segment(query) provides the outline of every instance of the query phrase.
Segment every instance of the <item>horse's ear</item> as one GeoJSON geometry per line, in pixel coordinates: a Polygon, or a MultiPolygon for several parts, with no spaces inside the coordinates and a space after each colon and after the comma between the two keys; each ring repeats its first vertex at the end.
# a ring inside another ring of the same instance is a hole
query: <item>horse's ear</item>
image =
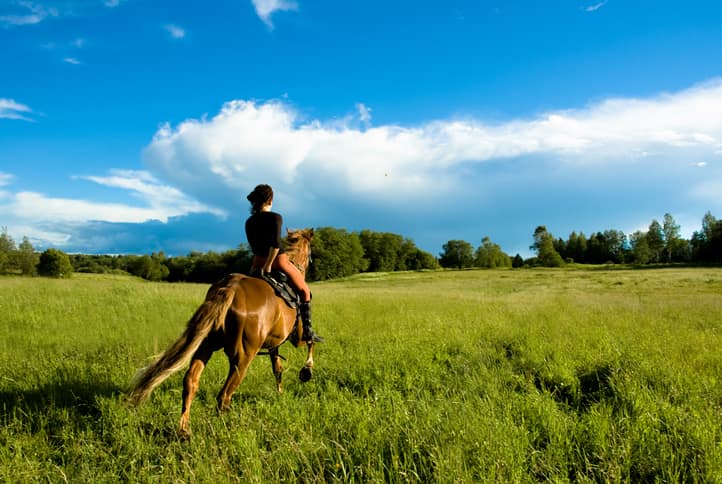
{"type": "Polygon", "coordinates": [[[287,228],[287,236],[290,236],[291,232],[291,230],[287,228]]]}

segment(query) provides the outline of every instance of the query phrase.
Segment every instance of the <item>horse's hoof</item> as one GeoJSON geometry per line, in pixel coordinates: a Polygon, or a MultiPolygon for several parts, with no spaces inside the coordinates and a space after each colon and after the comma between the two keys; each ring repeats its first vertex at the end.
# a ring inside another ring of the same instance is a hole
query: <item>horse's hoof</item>
{"type": "Polygon", "coordinates": [[[190,429],[188,428],[179,428],[177,433],[178,439],[184,442],[190,441],[192,433],[190,429]]]}
{"type": "Polygon", "coordinates": [[[312,377],[312,369],[309,367],[303,367],[300,371],[299,377],[302,382],[308,382],[312,377]]]}

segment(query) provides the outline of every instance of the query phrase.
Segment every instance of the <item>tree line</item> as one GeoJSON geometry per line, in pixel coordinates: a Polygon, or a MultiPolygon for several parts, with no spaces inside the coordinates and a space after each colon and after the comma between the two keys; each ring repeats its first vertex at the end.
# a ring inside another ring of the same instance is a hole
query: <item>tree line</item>
{"type": "MultiPolygon", "coordinates": [[[[383,272],[445,268],[499,268],[532,266],[559,267],[569,263],[592,264],[628,264],[693,263],[697,264],[722,263],[722,222],[707,211],[702,220],[702,227],[687,240],[680,236],[680,228],[670,213],[665,214],[661,222],[654,218],[646,230],[638,230],[628,236],[619,230],[610,229],[587,235],[573,231],[566,239],[556,237],[542,224],[533,232],[533,244],[529,247],[537,255],[524,260],[518,253],[512,258],[486,235],[476,249],[465,240],[448,240],[437,257],[416,247],[413,241],[398,234],[365,230],[355,232],[329,227],[317,228],[314,233],[312,262],[306,280],[315,281],[344,277],[364,272],[383,272]]],[[[246,243],[225,252],[192,252],[184,256],[168,257],[162,252],[145,255],[111,255],[67,254],[52,248],[38,254],[26,236],[17,246],[4,227],[0,235],[0,274],[44,275],[58,277],[67,277],[74,272],[105,273],[128,273],[153,281],[212,283],[231,272],[247,273],[250,269],[252,254],[246,243]]]]}
{"type": "MultiPolygon", "coordinates": [[[[56,249],[49,249],[41,254],[36,253],[26,236],[18,247],[4,228],[0,237],[0,274],[44,275],[58,277],[68,277],[72,272],[93,273],[127,273],[153,281],[213,283],[231,272],[249,273],[253,254],[247,244],[241,244],[238,248],[222,252],[211,251],[204,253],[195,251],[183,256],[168,257],[162,252],[145,255],[114,255],[66,254],[56,249]]],[[[312,260],[306,280],[313,281],[344,277],[363,272],[381,272],[408,270],[437,269],[439,264],[433,255],[418,248],[413,241],[397,234],[365,230],[354,232],[328,227],[315,229],[312,250],[312,260]]]]}
{"type": "Polygon", "coordinates": [[[722,220],[718,220],[708,211],[703,218],[701,230],[695,231],[689,240],[680,236],[680,227],[671,214],[665,213],[661,223],[654,218],[646,230],[638,230],[628,236],[620,230],[609,229],[586,236],[583,232],[572,231],[567,239],[557,238],[543,225],[537,227],[533,234],[533,244],[529,247],[537,256],[523,260],[519,254],[512,258],[486,236],[475,252],[470,243],[460,240],[453,240],[444,245],[438,261],[442,267],[466,268],[475,267],[516,267],[529,266],[560,267],[569,263],[592,264],[632,264],[641,265],[671,263],[717,264],[722,262],[722,220]]]}

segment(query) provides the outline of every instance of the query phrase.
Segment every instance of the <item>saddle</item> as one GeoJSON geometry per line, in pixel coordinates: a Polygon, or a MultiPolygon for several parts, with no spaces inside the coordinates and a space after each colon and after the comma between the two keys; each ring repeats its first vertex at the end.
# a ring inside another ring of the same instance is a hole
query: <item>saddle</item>
{"type": "Polygon", "coordinates": [[[295,289],[288,281],[287,275],[281,271],[273,271],[269,274],[258,271],[251,274],[253,276],[264,280],[272,287],[276,295],[283,300],[290,308],[297,309],[301,301],[295,289]]]}

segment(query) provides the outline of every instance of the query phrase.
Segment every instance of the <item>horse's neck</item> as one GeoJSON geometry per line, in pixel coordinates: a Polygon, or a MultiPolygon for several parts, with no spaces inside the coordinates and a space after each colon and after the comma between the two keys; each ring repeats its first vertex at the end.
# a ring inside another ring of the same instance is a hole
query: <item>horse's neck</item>
{"type": "Polygon", "coordinates": [[[295,246],[287,249],[287,253],[290,261],[303,272],[305,272],[308,266],[308,247],[295,246]]]}

